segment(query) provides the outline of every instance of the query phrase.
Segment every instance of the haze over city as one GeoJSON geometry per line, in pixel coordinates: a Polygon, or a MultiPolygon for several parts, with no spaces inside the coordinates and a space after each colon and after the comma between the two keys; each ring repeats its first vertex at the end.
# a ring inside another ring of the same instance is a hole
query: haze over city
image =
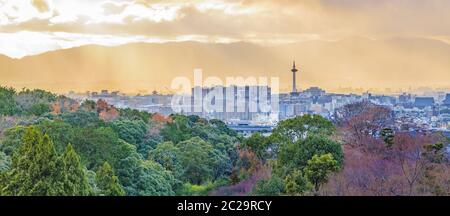
{"type": "Polygon", "coordinates": [[[196,68],[203,69],[205,76],[255,76],[280,77],[281,90],[290,90],[290,66],[293,60],[297,61],[299,68],[299,88],[304,89],[315,85],[330,91],[365,91],[370,89],[386,93],[421,88],[450,89],[450,26],[449,1],[441,0],[420,1],[388,0],[375,1],[337,0],[265,0],[261,1],[241,0],[166,1],[152,0],[127,1],[117,0],[69,0],[63,1],[49,0],[15,1],[0,1],[0,55],[0,70],[1,84],[19,88],[41,88],[57,92],[98,90],[102,89],[119,90],[125,92],[166,91],[173,79],[178,76],[192,77],[192,71],[196,68]]]}
{"type": "Polygon", "coordinates": [[[14,211],[26,209],[35,211],[48,204],[47,212],[65,212],[63,200],[52,199],[38,200],[43,196],[66,196],[70,212],[98,206],[103,214],[108,208],[118,213],[122,206],[128,215],[133,208],[172,215],[220,214],[273,215],[280,209],[297,214],[317,209],[334,211],[349,205],[349,212],[364,213],[391,207],[417,212],[421,206],[428,213],[445,205],[433,200],[430,206],[419,199],[417,205],[410,200],[381,201],[363,200],[315,199],[319,196],[393,196],[450,196],[450,0],[116,0],[0,0],[0,199],[11,195],[19,207],[0,202],[14,211]],[[114,200],[113,196],[146,197],[141,204],[139,198],[114,200]],[[79,203],[86,196],[104,197],[98,204],[91,198],[79,203]],[[305,196],[294,200],[291,196],[305,196]]]}

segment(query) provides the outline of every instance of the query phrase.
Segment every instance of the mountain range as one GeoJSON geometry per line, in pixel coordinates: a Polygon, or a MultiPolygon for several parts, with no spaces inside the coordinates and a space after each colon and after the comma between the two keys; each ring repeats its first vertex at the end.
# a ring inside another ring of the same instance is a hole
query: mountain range
{"type": "Polygon", "coordinates": [[[340,87],[367,88],[406,88],[410,86],[450,87],[450,45],[438,40],[419,38],[394,38],[382,40],[373,40],[365,38],[350,38],[337,41],[311,41],[281,45],[265,46],[242,42],[226,44],[215,44],[192,42],[154,43],[136,43],[112,47],[91,45],[47,52],[42,54],[16,59],[0,55],[0,85],[6,85],[15,87],[42,88],[58,92],[73,90],[80,91],[106,89],[134,92],[139,91],[168,90],[173,79],[178,76],[192,78],[193,70],[200,67],[203,71],[203,77],[214,76],[221,78],[233,76],[279,77],[282,89],[289,89],[291,81],[291,70],[292,61],[296,61],[300,70],[297,81],[303,89],[310,86],[319,86],[327,89],[340,87]]]}

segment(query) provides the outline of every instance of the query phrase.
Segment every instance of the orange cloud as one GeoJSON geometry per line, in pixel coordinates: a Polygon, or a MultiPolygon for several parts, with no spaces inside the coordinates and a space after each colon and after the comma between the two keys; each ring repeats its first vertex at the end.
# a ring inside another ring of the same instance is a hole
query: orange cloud
{"type": "Polygon", "coordinates": [[[36,7],[37,10],[42,13],[45,12],[49,11],[50,9],[50,8],[46,0],[32,0],[31,2],[34,7],[36,7]]]}

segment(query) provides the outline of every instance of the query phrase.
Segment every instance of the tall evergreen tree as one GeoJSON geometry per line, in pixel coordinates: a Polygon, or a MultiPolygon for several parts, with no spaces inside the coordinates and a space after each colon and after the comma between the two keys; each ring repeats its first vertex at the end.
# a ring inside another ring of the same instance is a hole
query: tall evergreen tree
{"type": "Polygon", "coordinates": [[[69,144],[66,149],[65,153],[61,157],[62,163],[64,168],[63,172],[64,176],[64,195],[81,195],[83,196],[90,195],[92,191],[90,186],[88,182],[86,173],[80,162],[80,158],[73,148],[71,144],[69,144]]]}
{"type": "Polygon", "coordinates": [[[3,195],[42,196],[71,195],[88,195],[90,191],[90,187],[87,181],[83,168],[81,166],[79,156],[76,154],[71,145],[68,146],[65,153],[60,158],[57,154],[54,146],[48,135],[42,135],[38,130],[33,127],[28,127],[23,138],[23,143],[17,152],[13,155],[11,168],[3,177],[4,183],[1,189],[3,195]]]}
{"type": "Polygon", "coordinates": [[[13,155],[11,168],[5,176],[6,185],[3,186],[2,191],[3,195],[57,195],[61,194],[63,187],[62,181],[63,177],[61,170],[62,165],[57,155],[53,144],[48,136],[44,136],[34,128],[31,127],[27,129],[23,138],[23,143],[17,152],[13,155]]]}
{"type": "Polygon", "coordinates": [[[114,172],[112,168],[109,164],[110,163],[106,162],[98,169],[96,177],[97,181],[97,184],[100,190],[101,195],[110,196],[121,196],[125,195],[125,191],[119,183],[119,181],[118,177],[114,175],[114,172]]]}

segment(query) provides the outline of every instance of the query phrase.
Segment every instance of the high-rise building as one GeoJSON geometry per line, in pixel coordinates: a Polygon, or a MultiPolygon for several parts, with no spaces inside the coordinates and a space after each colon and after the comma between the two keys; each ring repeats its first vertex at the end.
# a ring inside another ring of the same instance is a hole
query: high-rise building
{"type": "Polygon", "coordinates": [[[211,87],[203,87],[197,86],[191,89],[191,107],[186,114],[192,115],[196,115],[207,118],[214,118],[227,121],[236,119],[243,120],[251,120],[260,115],[269,115],[270,111],[264,111],[261,107],[270,106],[272,98],[271,88],[267,86],[231,86],[225,87],[221,86],[211,87]],[[208,110],[204,102],[212,102],[213,106],[218,105],[215,108],[221,107],[221,110],[208,110]],[[219,91],[222,94],[215,95],[215,91],[219,91]],[[208,96],[209,92],[214,94],[208,96]],[[210,99],[209,96],[215,96],[211,98],[210,99]]]}

